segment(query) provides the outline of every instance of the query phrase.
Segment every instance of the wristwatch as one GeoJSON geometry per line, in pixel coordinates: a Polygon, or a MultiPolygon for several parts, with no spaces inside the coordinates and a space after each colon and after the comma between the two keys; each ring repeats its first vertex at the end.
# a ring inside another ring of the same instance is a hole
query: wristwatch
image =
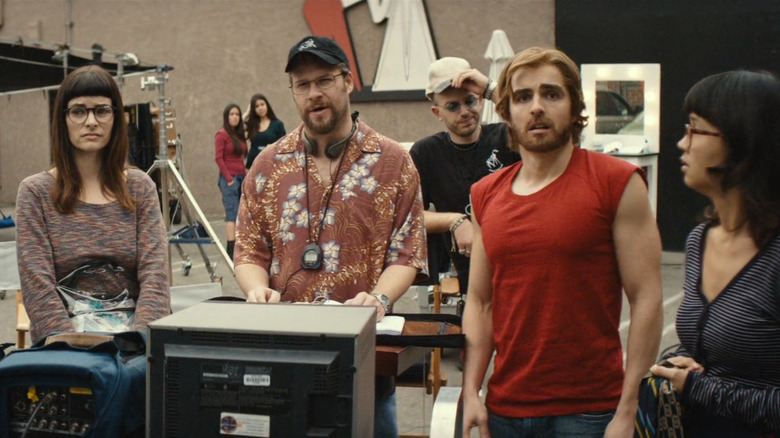
{"type": "Polygon", "coordinates": [[[389,298],[384,294],[375,292],[372,292],[371,295],[380,303],[384,310],[385,314],[388,314],[390,310],[391,303],[389,298]]]}

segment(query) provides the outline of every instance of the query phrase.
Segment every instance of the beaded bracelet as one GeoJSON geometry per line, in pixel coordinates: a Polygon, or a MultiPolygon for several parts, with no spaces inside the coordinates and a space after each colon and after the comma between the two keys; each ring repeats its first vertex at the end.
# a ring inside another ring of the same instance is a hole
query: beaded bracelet
{"type": "Polygon", "coordinates": [[[450,233],[454,235],[455,231],[464,221],[469,219],[469,216],[465,215],[462,215],[451,224],[449,228],[450,233]]]}
{"type": "Polygon", "coordinates": [[[451,224],[449,228],[451,240],[451,252],[458,252],[458,245],[455,236],[455,231],[465,220],[469,219],[469,215],[462,215],[451,224]]]}

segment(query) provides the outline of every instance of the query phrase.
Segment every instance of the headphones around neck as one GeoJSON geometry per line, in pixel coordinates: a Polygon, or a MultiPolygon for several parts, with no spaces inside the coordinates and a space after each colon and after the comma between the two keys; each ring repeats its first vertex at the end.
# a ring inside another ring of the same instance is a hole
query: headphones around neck
{"type": "MultiPolygon", "coordinates": [[[[348,142],[354,134],[357,129],[357,125],[356,120],[359,114],[359,111],[354,111],[351,115],[353,124],[350,133],[346,136],[326,146],[325,151],[325,155],[330,159],[334,159],[339,156],[348,142]]],[[[313,155],[315,154],[317,149],[316,144],[311,141],[306,137],[305,130],[302,130],[302,139],[308,152],[313,155]]]]}

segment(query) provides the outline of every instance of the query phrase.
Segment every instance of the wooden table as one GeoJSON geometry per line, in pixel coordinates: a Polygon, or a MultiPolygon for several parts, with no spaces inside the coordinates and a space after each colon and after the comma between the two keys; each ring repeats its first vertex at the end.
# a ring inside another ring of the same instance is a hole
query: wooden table
{"type": "Polygon", "coordinates": [[[432,349],[427,347],[405,346],[390,346],[376,345],[376,375],[393,376],[398,376],[414,364],[426,356],[432,349]]]}

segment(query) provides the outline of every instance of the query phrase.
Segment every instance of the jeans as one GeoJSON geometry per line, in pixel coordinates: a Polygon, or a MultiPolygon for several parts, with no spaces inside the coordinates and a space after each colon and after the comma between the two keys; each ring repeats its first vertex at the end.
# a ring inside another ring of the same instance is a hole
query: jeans
{"type": "Polygon", "coordinates": [[[394,391],[392,394],[386,397],[375,399],[374,437],[375,438],[398,438],[397,414],[396,409],[396,395],[394,391]]]}
{"type": "Polygon", "coordinates": [[[224,176],[220,174],[218,178],[218,186],[222,195],[222,200],[225,211],[225,222],[236,222],[238,208],[241,195],[241,186],[245,176],[243,175],[232,175],[234,182],[232,185],[228,185],[227,181],[224,176]]]}
{"type": "Polygon", "coordinates": [[[492,438],[602,438],[607,426],[612,419],[615,411],[611,410],[600,412],[592,412],[577,414],[558,416],[515,418],[504,417],[489,413],[488,425],[492,438]]]}

